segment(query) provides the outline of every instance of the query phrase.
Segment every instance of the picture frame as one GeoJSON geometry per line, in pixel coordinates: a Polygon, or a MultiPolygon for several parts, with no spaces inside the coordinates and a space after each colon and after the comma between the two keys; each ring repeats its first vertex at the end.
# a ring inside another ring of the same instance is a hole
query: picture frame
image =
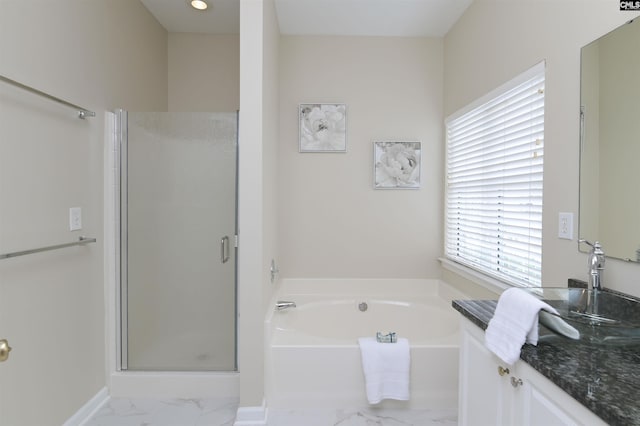
{"type": "Polygon", "coordinates": [[[421,186],[421,159],[422,155],[421,142],[417,141],[373,141],[374,167],[374,189],[419,189],[421,186]]]}
{"type": "Polygon", "coordinates": [[[346,104],[336,103],[303,103],[299,105],[299,153],[316,153],[320,152],[331,153],[345,153],[347,150],[346,119],[347,111],[346,104]]]}

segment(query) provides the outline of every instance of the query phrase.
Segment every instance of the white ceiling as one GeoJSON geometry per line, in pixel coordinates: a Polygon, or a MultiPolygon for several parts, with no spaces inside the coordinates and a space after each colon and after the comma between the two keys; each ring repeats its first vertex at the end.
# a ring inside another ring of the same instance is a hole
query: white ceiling
{"type": "Polygon", "coordinates": [[[191,7],[188,0],[140,0],[143,4],[154,16],[163,27],[169,32],[175,32],[225,34],[238,34],[240,17],[239,10],[239,0],[208,0],[209,8],[204,11],[198,11],[191,7]]]}
{"type": "MultiPolygon", "coordinates": [[[[274,0],[281,33],[288,35],[335,35],[437,37],[444,36],[472,2],[472,0],[274,0]]],[[[190,8],[188,0],[141,0],[144,5],[169,32],[187,32],[221,34],[239,34],[239,8],[240,0],[208,0],[210,6],[206,11],[200,12],[190,8]]]]}

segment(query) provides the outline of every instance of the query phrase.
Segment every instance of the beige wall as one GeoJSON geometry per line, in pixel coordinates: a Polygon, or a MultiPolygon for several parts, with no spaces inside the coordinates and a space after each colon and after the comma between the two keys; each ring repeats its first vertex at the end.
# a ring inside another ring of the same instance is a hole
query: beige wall
{"type": "Polygon", "coordinates": [[[327,278],[427,278],[440,276],[436,258],[441,254],[442,222],[442,127],[443,39],[411,38],[286,36],[281,39],[280,84],[279,206],[281,253],[281,270],[284,277],[327,278]],[[298,107],[299,103],[345,103],[347,107],[347,153],[298,153],[298,107]],[[417,190],[373,190],[373,144],[375,140],[422,141],[422,187],[417,190]]]}
{"type": "Polygon", "coordinates": [[[240,154],[239,171],[239,256],[238,288],[239,308],[238,329],[239,336],[238,351],[238,360],[240,375],[240,407],[259,407],[263,403],[264,391],[264,323],[266,303],[270,299],[274,287],[269,280],[269,263],[271,258],[277,258],[276,203],[278,189],[275,183],[277,160],[274,153],[278,138],[277,117],[277,79],[279,39],[277,22],[273,0],[241,0],[240,75],[240,97],[239,150],[240,154]]]}
{"type": "Polygon", "coordinates": [[[239,110],[239,64],[239,35],[223,35],[180,33],[170,33],[168,41],[168,97],[169,111],[202,112],[232,112],[239,110]]]}
{"type": "MultiPolygon", "coordinates": [[[[543,285],[564,285],[569,277],[587,279],[587,255],[578,253],[576,242],[557,239],[558,212],[578,212],[578,140],[580,47],[611,30],[634,16],[627,12],[620,12],[618,1],[512,1],[476,0],[445,38],[445,57],[444,112],[447,116],[543,59],[546,60],[545,183],[543,225],[543,285]]],[[[640,267],[609,259],[606,266],[605,286],[639,295],[640,290],[632,284],[640,275],[640,267]]],[[[574,234],[578,234],[576,219],[574,234]]]]}
{"type": "Polygon", "coordinates": [[[103,224],[103,167],[104,111],[118,108],[163,110],[167,108],[166,33],[140,3],[128,0],[65,1],[26,0],[5,0],[0,2],[0,73],[96,111],[97,117],[83,121],[75,118],[75,111],[0,84],[0,253],[71,241],[82,235],[98,237],[98,244],[0,261],[0,338],[7,338],[14,348],[8,361],[0,365],[0,413],[2,425],[60,425],[105,385],[105,325],[102,240],[103,224]],[[83,231],[68,231],[68,208],[82,206],[83,231]]]}
{"type": "Polygon", "coordinates": [[[264,290],[263,295],[263,312],[275,308],[269,304],[280,278],[277,274],[272,284],[269,274],[272,258],[276,263],[276,268],[281,261],[280,254],[280,230],[278,222],[278,215],[282,208],[278,205],[280,189],[278,178],[281,161],[278,155],[278,147],[280,142],[279,103],[280,89],[279,78],[280,56],[280,33],[273,0],[267,0],[264,7],[263,24],[263,56],[262,60],[263,72],[262,84],[263,96],[262,102],[263,146],[263,203],[263,232],[264,236],[262,265],[264,290]]]}

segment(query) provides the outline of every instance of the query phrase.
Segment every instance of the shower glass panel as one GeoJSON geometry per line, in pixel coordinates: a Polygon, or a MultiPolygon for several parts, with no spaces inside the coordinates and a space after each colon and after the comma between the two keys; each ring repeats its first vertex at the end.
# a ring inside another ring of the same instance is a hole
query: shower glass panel
{"type": "Polygon", "coordinates": [[[236,250],[235,246],[237,198],[237,113],[162,113],[121,111],[121,237],[121,366],[123,370],[170,371],[236,371],[236,250]]]}

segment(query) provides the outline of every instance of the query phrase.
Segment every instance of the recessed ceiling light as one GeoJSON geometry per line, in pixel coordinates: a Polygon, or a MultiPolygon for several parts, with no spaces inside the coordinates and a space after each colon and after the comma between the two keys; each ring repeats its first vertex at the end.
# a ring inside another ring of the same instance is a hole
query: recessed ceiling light
{"type": "Polygon", "coordinates": [[[191,0],[190,3],[192,7],[198,10],[206,10],[208,6],[208,4],[203,0],[191,0]]]}

